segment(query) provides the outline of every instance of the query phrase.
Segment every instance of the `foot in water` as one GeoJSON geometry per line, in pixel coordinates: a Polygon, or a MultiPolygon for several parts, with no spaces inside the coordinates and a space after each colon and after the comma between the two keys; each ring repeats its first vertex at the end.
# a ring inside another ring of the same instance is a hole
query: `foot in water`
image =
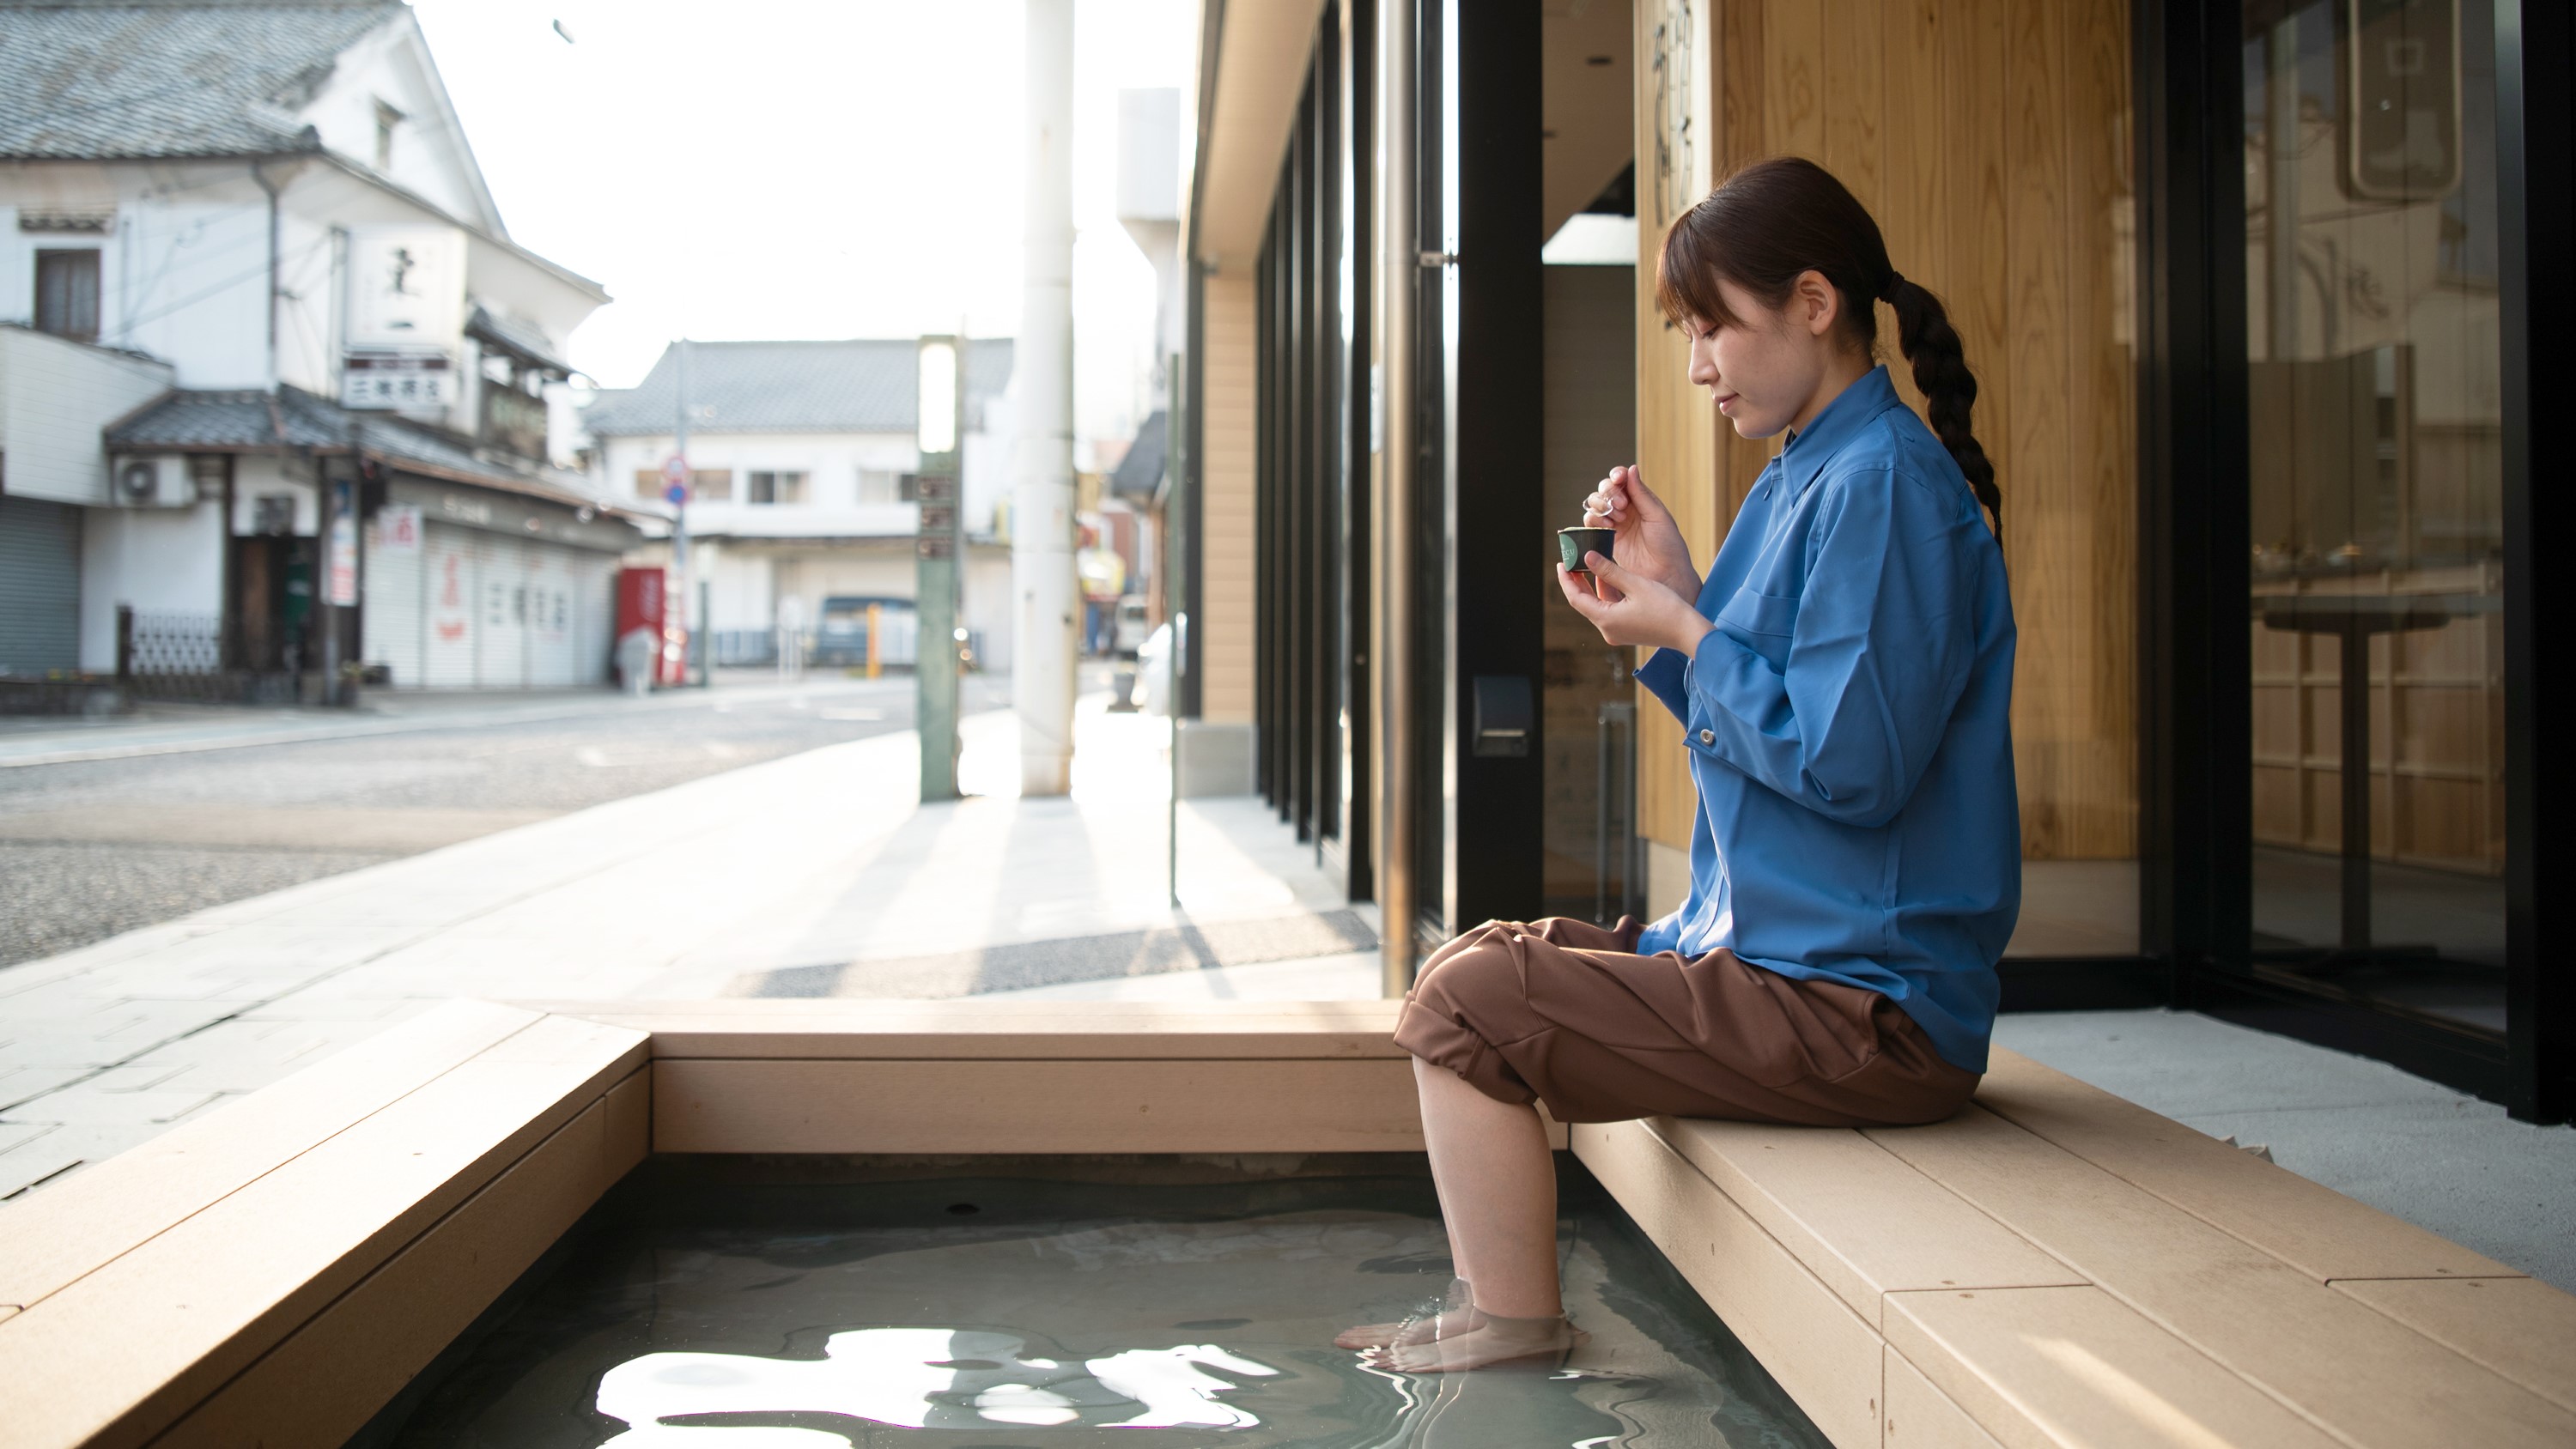
{"type": "Polygon", "coordinates": [[[1453,1278],[1440,1298],[1424,1301],[1415,1311],[1399,1321],[1350,1327],[1335,1336],[1336,1347],[1358,1350],[1416,1345],[1468,1332],[1481,1325],[1484,1317],[1473,1308],[1469,1285],[1462,1279],[1453,1278]]]}
{"type": "Polygon", "coordinates": [[[1565,1354],[1589,1341],[1588,1334],[1574,1328],[1562,1314],[1541,1318],[1509,1318],[1496,1315],[1480,1315],[1477,1324],[1463,1332],[1414,1343],[1393,1343],[1363,1351],[1362,1358],[1370,1367],[1408,1373],[1433,1373],[1465,1371],[1493,1365],[1541,1359],[1560,1360],[1565,1354]]]}

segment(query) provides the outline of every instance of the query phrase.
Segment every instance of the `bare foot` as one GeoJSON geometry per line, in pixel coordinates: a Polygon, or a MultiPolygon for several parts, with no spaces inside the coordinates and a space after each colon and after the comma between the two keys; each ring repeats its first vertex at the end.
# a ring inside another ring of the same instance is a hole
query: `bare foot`
{"type": "Polygon", "coordinates": [[[1455,1372],[1539,1358],[1555,1360],[1587,1342],[1589,1335],[1573,1327],[1562,1315],[1546,1318],[1517,1319],[1488,1315],[1475,1327],[1463,1333],[1415,1344],[1397,1344],[1365,1350],[1363,1358],[1371,1367],[1407,1373],[1455,1372]]]}
{"type": "Polygon", "coordinates": [[[1470,1331],[1483,1323],[1483,1316],[1473,1308],[1471,1288],[1464,1279],[1452,1278],[1440,1297],[1423,1301],[1413,1312],[1397,1322],[1363,1325],[1343,1330],[1333,1340],[1337,1347],[1356,1350],[1420,1344],[1470,1331]]]}
{"type": "Polygon", "coordinates": [[[1396,1322],[1357,1326],[1344,1330],[1335,1336],[1334,1345],[1346,1349],[1373,1349],[1424,1344],[1471,1331],[1485,1322],[1482,1314],[1466,1309],[1449,1313],[1429,1310],[1396,1322]]]}

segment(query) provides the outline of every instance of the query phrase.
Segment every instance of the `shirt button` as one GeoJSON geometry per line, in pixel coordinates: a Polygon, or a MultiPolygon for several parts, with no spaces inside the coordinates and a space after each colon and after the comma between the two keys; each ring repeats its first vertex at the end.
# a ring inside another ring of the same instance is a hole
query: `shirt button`
{"type": "Polygon", "coordinates": [[[1698,732],[1699,742],[1704,745],[1713,745],[1715,737],[1713,730],[1703,729],[1698,732]]]}

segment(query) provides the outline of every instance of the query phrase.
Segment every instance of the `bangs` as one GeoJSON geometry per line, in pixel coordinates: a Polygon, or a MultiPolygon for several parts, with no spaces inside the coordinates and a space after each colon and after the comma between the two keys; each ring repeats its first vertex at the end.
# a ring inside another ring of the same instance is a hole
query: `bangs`
{"type": "Polygon", "coordinates": [[[1710,329],[1739,323],[1727,306],[1718,285],[1724,269],[1716,248],[1705,238],[1705,231],[1716,229],[1692,224],[1718,199],[1713,195],[1676,219],[1668,230],[1658,258],[1655,292],[1657,306],[1669,323],[1685,326],[1695,322],[1710,329]]]}

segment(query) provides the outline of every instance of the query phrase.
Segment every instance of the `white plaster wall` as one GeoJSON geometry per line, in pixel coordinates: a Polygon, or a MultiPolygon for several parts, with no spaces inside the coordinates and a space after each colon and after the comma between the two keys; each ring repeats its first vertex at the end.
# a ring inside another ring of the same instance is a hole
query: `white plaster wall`
{"type": "Polygon", "coordinates": [[[403,15],[343,51],[330,79],[300,113],[300,119],[315,126],[326,147],[376,170],[376,103],[380,100],[404,114],[395,131],[390,162],[382,174],[458,217],[489,227],[499,224],[472,178],[474,166],[466,137],[455,127],[424,38],[408,15],[403,15]]]}
{"type": "Polygon", "coordinates": [[[235,464],[235,509],[231,531],[239,536],[257,533],[258,497],[282,492],[296,499],[293,532],[298,536],[318,536],[319,490],[300,463],[272,456],[240,455],[235,464]]]}
{"type": "MultiPolygon", "coordinates": [[[[174,364],[176,385],[193,389],[262,388],[268,383],[268,202],[245,161],[177,164],[25,165],[0,169],[0,322],[33,323],[35,251],[86,247],[100,250],[101,343],[146,353],[174,364]],[[20,211],[109,210],[115,218],[106,234],[21,232],[16,223],[20,211]]],[[[444,218],[326,165],[303,163],[268,168],[280,188],[278,347],[282,380],[327,396],[336,393],[345,262],[337,231],[372,223],[436,224],[444,218]]],[[[595,295],[507,246],[467,233],[467,308],[480,304],[558,342],[600,305],[595,295]]],[[[469,431],[474,419],[462,397],[445,423],[469,431]]]]}
{"type": "Polygon", "coordinates": [[[173,377],[171,368],[27,330],[0,328],[0,453],[6,454],[6,486],[11,495],[96,506],[112,503],[106,457],[100,445],[100,429],[167,390],[173,377]]]}
{"type": "MultiPolygon", "coordinates": [[[[730,468],[737,500],[747,491],[747,473],[757,470],[805,471],[810,479],[806,505],[690,504],[691,528],[748,536],[895,536],[917,532],[917,510],[910,504],[863,504],[858,501],[861,471],[899,473],[917,470],[920,456],[910,433],[805,434],[703,433],[690,437],[692,469],[730,468]]],[[[1008,494],[1008,437],[972,432],[965,439],[964,521],[969,536],[990,536],[996,504],[1008,494]]],[[[652,500],[659,500],[659,471],[673,449],[673,436],[610,436],[594,452],[594,486],[603,498],[637,500],[636,472],[653,473],[652,500]]]]}
{"type": "Polygon", "coordinates": [[[115,617],[118,604],[129,604],[139,611],[217,616],[221,611],[222,514],[219,500],[205,500],[185,509],[94,509],[84,517],[80,625],[81,668],[93,671],[113,670],[115,662],[115,617]]]}

